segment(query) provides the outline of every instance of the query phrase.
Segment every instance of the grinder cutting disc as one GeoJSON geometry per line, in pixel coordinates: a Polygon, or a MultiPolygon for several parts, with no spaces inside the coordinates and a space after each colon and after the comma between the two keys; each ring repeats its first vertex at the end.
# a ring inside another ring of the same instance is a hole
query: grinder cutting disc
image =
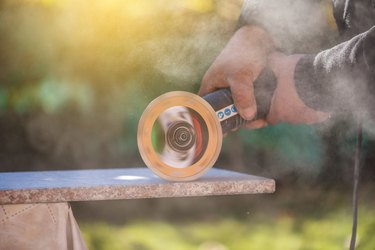
{"type": "Polygon", "coordinates": [[[138,127],[138,132],[137,136],[139,152],[146,165],[158,175],[165,179],[173,181],[187,181],[196,179],[203,175],[207,170],[211,168],[216,161],[220,152],[222,143],[222,128],[214,110],[204,99],[192,93],[180,91],[175,91],[161,95],[149,104],[142,115],[138,127]]]}

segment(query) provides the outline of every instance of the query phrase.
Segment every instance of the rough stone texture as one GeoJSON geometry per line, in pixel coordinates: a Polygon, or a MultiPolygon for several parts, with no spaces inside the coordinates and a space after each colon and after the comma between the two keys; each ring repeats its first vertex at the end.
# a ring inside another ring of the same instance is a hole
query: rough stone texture
{"type": "Polygon", "coordinates": [[[49,171],[27,172],[6,172],[0,173],[0,204],[38,203],[55,202],[101,200],[134,199],[147,198],[178,197],[222,195],[248,194],[271,193],[275,192],[275,180],[218,169],[211,169],[201,178],[197,180],[189,182],[171,182],[163,180],[155,175],[148,168],[128,168],[126,169],[75,170],[69,171],[49,171]]]}

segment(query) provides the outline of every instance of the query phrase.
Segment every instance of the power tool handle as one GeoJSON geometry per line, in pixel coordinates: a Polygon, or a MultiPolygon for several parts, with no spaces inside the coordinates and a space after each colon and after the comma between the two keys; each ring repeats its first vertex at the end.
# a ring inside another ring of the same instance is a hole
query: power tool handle
{"type": "MultiPolygon", "coordinates": [[[[239,128],[247,122],[237,113],[236,109],[233,104],[234,103],[232,95],[230,89],[226,88],[211,93],[203,97],[213,108],[217,114],[221,124],[223,133],[226,133],[239,128]]],[[[269,111],[273,94],[276,88],[277,82],[276,78],[273,72],[270,68],[266,67],[261,73],[258,77],[254,83],[254,90],[255,98],[257,106],[257,115],[253,120],[264,118],[267,116],[269,111]]]]}

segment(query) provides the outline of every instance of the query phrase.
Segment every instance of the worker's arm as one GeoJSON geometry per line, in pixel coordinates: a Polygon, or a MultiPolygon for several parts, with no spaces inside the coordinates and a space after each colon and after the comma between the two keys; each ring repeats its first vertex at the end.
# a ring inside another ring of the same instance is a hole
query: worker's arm
{"type": "MultiPolygon", "coordinates": [[[[240,94],[240,98],[234,93],[235,104],[240,107],[240,114],[246,119],[252,119],[256,106],[252,91],[252,83],[256,74],[252,75],[253,79],[246,82],[245,79],[251,79],[251,77],[243,77],[244,72],[251,71],[254,64],[247,64],[242,62],[250,61],[245,50],[258,51],[265,51],[264,55],[268,53],[267,62],[273,70],[277,78],[277,87],[273,97],[270,113],[266,121],[273,124],[281,122],[298,123],[314,123],[323,121],[330,112],[363,113],[375,112],[374,81],[374,57],[375,32],[373,28],[343,43],[314,55],[299,55],[287,56],[275,51],[275,44],[280,44],[281,37],[277,37],[276,30],[272,31],[268,21],[260,18],[266,14],[259,15],[258,6],[253,6],[255,11],[245,16],[250,18],[244,24],[251,24],[264,32],[272,43],[272,49],[264,50],[262,39],[252,44],[245,41],[238,42],[242,39],[247,40],[249,36],[237,36],[238,32],[205,75],[201,90],[202,95],[217,88],[230,86],[232,92],[240,94]],[[246,44],[249,46],[232,46],[233,39],[238,44],[246,44]],[[211,80],[218,76],[221,81],[211,80]],[[245,85],[251,94],[246,93],[245,85]],[[249,115],[243,110],[250,110],[249,115]],[[229,79],[235,79],[232,83],[229,79]]],[[[258,57],[260,63],[257,65],[264,65],[262,58],[258,57]]],[[[248,128],[254,128],[253,124],[249,124],[248,128]]],[[[251,1],[255,3],[260,1],[251,1]]]]}
{"type": "Polygon", "coordinates": [[[375,26],[369,30],[354,37],[348,41],[342,43],[330,49],[325,50],[315,55],[306,55],[301,58],[297,65],[294,78],[296,83],[296,87],[299,94],[305,103],[312,108],[324,111],[354,111],[359,107],[363,108],[368,107],[371,102],[375,101],[375,85],[374,81],[375,59],[375,26]]]}
{"type": "MultiPolygon", "coordinates": [[[[297,48],[309,51],[312,45],[316,44],[312,40],[316,35],[321,29],[320,23],[323,18],[311,18],[311,16],[320,17],[319,11],[317,11],[316,4],[308,1],[279,0],[254,0],[250,1],[245,1],[239,22],[239,28],[230,40],[227,45],[207,71],[203,79],[199,94],[203,95],[220,88],[230,87],[232,92],[237,109],[242,117],[247,120],[252,120],[256,113],[257,109],[253,92],[253,83],[266,64],[270,54],[274,53],[278,49],[283,49],[284,52],[294,52],[290,48],[297,48]],[[319,21],[311,22],[312,19],[319,21]],[[310,41],[308,43],[304,42],[306,40],[310,41]],[[297,13],[292,15],[289,13],[297,13]],[[299,39],[295,39],[298,35],[299,39]],[[303,47],[302,45],[310,45],[303,47]]],[[[319,119],[315,121],[316,117],[314,111],[308,112],[308,107],[304,106],[299,109],[305,116],[312,115],[308,120],[304,119],[303,122],[309,121],[310,123],[314,122],[321,121],[318,113],[319,119]]],[[[248,128],[255,128],[265,126],[266,120],[258,120],[254,122],[249,121],[246,126],[248,128]]],[[[281,57],[274,57],[274,64],[285,62],[276,59],[281,57]]],[[[291,66],[287,69],[291,70],[291,66]]]]}
{"type": "MultiPolygon", "coordinates": [[[[274,124],[282,122],[311,124],[325,120],[330,112],[342,112],[356,114],[362,113],[369,114],[374,118],[375,106],[375,27],[369,30],[354,37],[348,41],[314,55],[297,55],[287,56],[279,52],[274,51],[268,54],[267,62],[275,74],[277,81],[277,87],[273,97],[270,111],[266,122],[274,124]]],[[[230,42],[206,74],[202,88],[204,94],[217,88],[230,86],[233,93],[238,93],[234,97],[236,104],[244,110],[248,107],[253,108],[254,113],[256,106],[252,91],[252,83],[262,67],[255,67],[250,63],[246,63],[249,55],[244,52],[246,48],[253,51],[252,47],[234,46],[246,44],[239,41],[247,36],[235,36],[235,44],[230,42]],[[246,71],[253,68],[257,71],[246,71]],[[252,76],[250,72],[257,72],[252,76]]],[[[247,118],[251,119],[253,113],[247,118]]],[[[264,60],[259,65],[264,65],[264,60]]],[[[254,128],[251,124],[247,127],[254,128]]]]}
{"type": "Polygon", "coordinates": [[[310,116],[309,110],[322,111],[314,113],[318,115],[316,121],[320,121],[319,117],[324,118],[321,112],[335,113],[339,112],[353,115],[370,116],[375,119],[375,26],[373,28],[365,32],[354,37],[348,41],[314,55],[301,55],[287,56],[280,54],[274,54],[269,57],[269,63],[276,74],[278,81],[270,112],[267,118],[268,122],[273,124],[281,122],[300,123],[308,123],[309,119],[314,120],[314,116],[310,116]],[[304,110],[302,104],[306,107],[304,110]]]}

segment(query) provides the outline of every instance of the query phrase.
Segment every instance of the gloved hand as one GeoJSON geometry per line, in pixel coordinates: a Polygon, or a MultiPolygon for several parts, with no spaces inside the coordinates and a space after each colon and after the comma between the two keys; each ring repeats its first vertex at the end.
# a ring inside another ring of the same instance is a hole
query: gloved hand
{"type": "MultiPolygon", "coordinates": [[[[233,96],[234,102],[239,113],[245,120],[250,120],[254,118],[257,109],[253,92],[253,83],[265,66],[268,54],[275,49],[274,48],[272,41],[267,32],[260,28],[255,26],[244,26],[235,33],[226,46],[207,71],[203,78],[201,87],[199,93],[202,96],[221,88],[230,88],[233,96]]],[[[265,125],[265,120],[258,120],[247,123],[246,127],[251,128],[261,127],[265,125]]]]}

